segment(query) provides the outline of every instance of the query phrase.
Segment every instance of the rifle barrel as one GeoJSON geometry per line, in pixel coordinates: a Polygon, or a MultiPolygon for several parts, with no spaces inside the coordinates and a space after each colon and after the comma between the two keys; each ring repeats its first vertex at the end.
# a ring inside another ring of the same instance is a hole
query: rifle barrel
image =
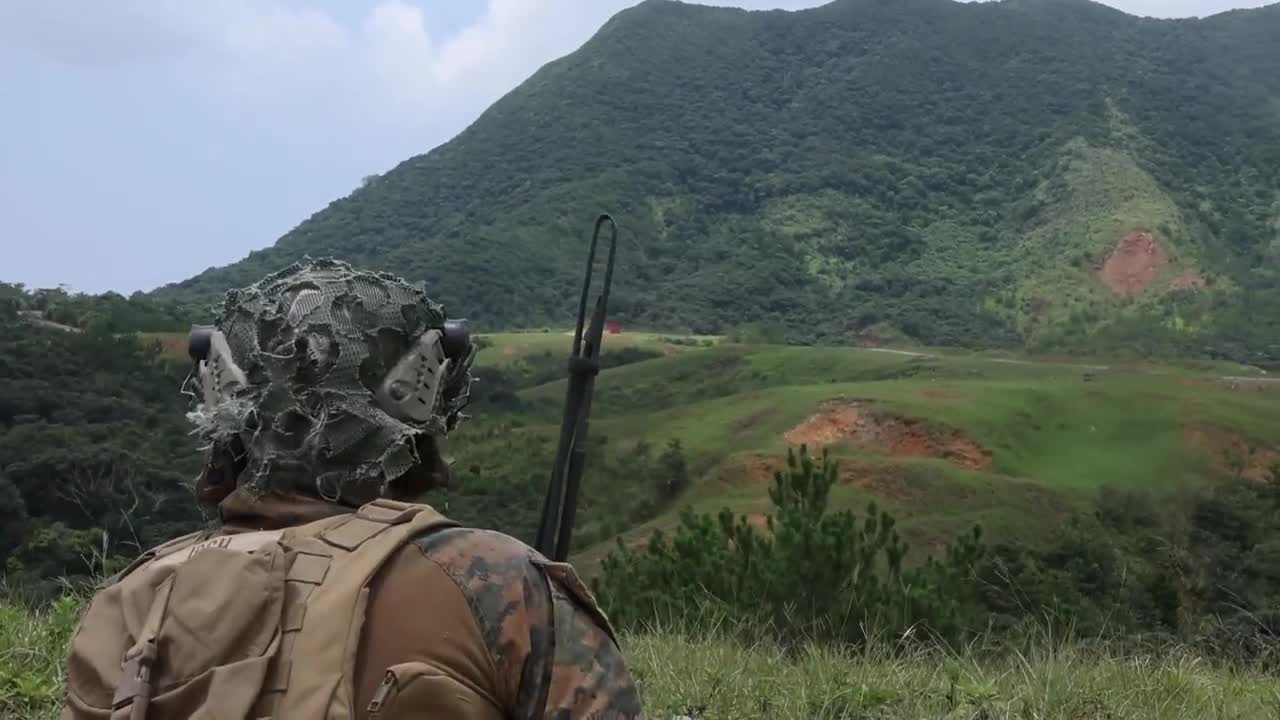
{"type": "Polygon", "coordinates": [[[551,478],[545,498],[535,548],[552,561],[563,562],[567,557],[575,519],[582,473],[585,466],[586,443],[589,426],[589,417],[595,377],[599,370],[599,357],[616,254],[617,226],[610,214],[602,214],[596,220],[590,245],[571,354],[568,365],[569,374],[559,441],[551,478]],[[611,227],[610,243],[601,295],[597,299],[584,342],[587,304],[601,227],[607,222],[611,227]]]}

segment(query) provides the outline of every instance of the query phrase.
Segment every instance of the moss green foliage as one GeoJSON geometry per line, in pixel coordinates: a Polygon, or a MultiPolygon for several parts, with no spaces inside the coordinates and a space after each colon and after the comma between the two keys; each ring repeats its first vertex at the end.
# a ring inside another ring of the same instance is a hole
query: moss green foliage
{"type": "Polygon", "coordinates": [[[138,292],[127,298],[111,291],[97,295],[70,292],[61,288],[29,289],[22,285],[0,282],[0,311],[11,316],[19,313],[31,319],[53,326],[112,333],[137,332],[159,332],[185,329],[193,319],[199,318],[201,312],[197,306],[186,306],[178,303],[157,301],[138,292]]]}
{"type": "Polygon", "coordinates": [[[183,413],[185,408],[179,388],[187,369],[164,359],[155,343],[141,343],[133,335],[118,335],[93,322],[82,333],[45,326],[11,307],[0,314],[0,449],[0,572],[14,585],[45,596],[56,590],[55,577],[80,582],[112,570],[148,547],[190,529],[201,521],[188,486],[199,464],[183,413]]]}
{"type": "Polygon", "coordinates": [[[1260,362],[1275,359],[1279,198],[1280,8],[1271,7],[1197,20],[1143,20],[1085,1],[958,3],[947,0],[838,0],[806,12],[754,12],[650,0],[615,16],[581,49],[540,69],[451,142],[405,161],[305,220],[272,247],[162,290],[161,297],[197,299],[243,284],[304,254],[328,254],[423,279],[445,305],[492,329],[564,324],[574,303],[590,221],[602,210],[615,214],[623,229],[612,313],[632,324],[720,334],[756,322],[774,323],[791,340],[830,342],[905,336],[931,344],[1208,355],[1260,362]],[[1137,302],[1103,289],[1093,272],[1120,238],[1135,228],[1155,232],[1172,264],[1137,302]],[[1200,271],[1208,286],[1196,291],[1173,290],[1168,280],[1186,269],[1200,271]]]}
{"type": "Polygon", "coordinates": [[[1051,533],[1047,543],[1012,540],[987,547],[978,528],[949,542],[939,557],[908,567],[894,517],[871,505],[861,523],[852,512],[829,510],[830,491],[837,478],[836,466],[825,454],[819,467],[802,446],[799,455],[789,453],[787,471],[776,473],[769,494],[773,508],[761,527],[724,507],[716,517],[685,510],[671,539],[658,531],[639,549],[617,541],[593,586],[604,607],[621,627],[644,628],[672,620],[692,628],[724,624],[770,631],[778,643],[814,640],[856,649],[892,638],[908,645],[944,643],[961,647],[989,635],[1010,648],[1027,642],[1027,630],[1048,627],[1075,641],[1102,641],[1131,648],[1192,647],[1202,655],[1271,672],[1280,671],[1280,541],[1280,464],[1262,481],[1238,479],[1206,487],[1181,500],[1153,501],[1150,495],[1104,489],[1093,513],[1076,514],[1051,533]]]}
{"type": "MultiPolygon", "coordinates": [[[[838,435],[827,448],[846,473],[831,490],[831,508],[860,512],[872,501],[896,517],[913,564],[978,523],[991,541],[1045,538],[1048,518],[1059,518],[1090,503],[1100,486],[1175,493],[1228,470],[1227,450],[1240,441],[1262,454],[1280,445],[1280,414],[1265,383],[1248,383],[1234,392],[1219,375],[1248,375],[1248,368],[1206,364],[1190,367],[1113,364],[1106,371],[1055,364],[1053,358],[1025,359],[950,352],[916,356],[849,348],[737,344],[726,339],[628,332],[607,338],[593,411],[592,438],[574,547],[584,571],[592,575],[619,533],[630,543],[643,542],[652,529],[674,530],[682,507],[715,514],[726,505],[736,513],[759,513],[770,508],[767,485],[774,466],[755,479],[740,466],[784,461],[788,443],[782,436],[830,403],[857,403],[868,416],[916,419],[931,428],[959,431],[991,454],[991,466],[977,469],[958,465],[943,455],[903,456],[838,435]]],[[[5,330],[15,341],[0,348],[0,479],[1,549],[13,572],[45,577],[82,575],[201,522],[187,488],[200,463],[179,389],[188,371],[179,336],[160,336],[168,350],[157,355],[150,335],[141,344],[123,335],[50,329],[13,310],[5,330]]],[[[464,522],[502,529],[529,540],[536,528],[563,405],[565,361],[571,339],[562,329],[483,336],[471,420],[446,444],[454,468],[455,487],[426,498],[464,522]]]]}
{"type": "Polygon", "coordinates": [[[975,576],[995,631],[1004,632],[1029,612],[1082,637],[1113,636],[1190,644],[1206,655],[1251,663],[1275,671],[1280,670],[1280,566],[1280,469],[1277,465],[1264,480],[1232,479],[1180,498],[1155,498],[1149,493],[1103,489],[1091,513],[1079,515],[1055,530],[1048,545],[1034,549],[1016,541],[995,547],[975,576]]]}
{"type": "Polygon", "coordinates": [[[617,541],[618,554],[608,557],[594,590],[613,620],[625,626],[639,626],[701,606],[714,615],[773,630],[779,639],[818,638],[862,645],[870,632],[887,632],[893,637],[913,629],[946,639],[958,639],[966,597],[975,591],[967,581],[980,557],[979,530],[948,547],[943,561],[929,560],[917,567],[903,568],[906,550],[891,516],[870,505],[862,521],[850,511],[828,511],[830,488],[837,481],[836,464],[824,454],[820,467],[802,446],[799,453],[788,453],[788,471],[776,473],[769,494],[775,510],[766,516],[764,529],[725,509],[715,518],[684,511],[679,530],[669,541],[659,531],[639,553],[617,541]]]}

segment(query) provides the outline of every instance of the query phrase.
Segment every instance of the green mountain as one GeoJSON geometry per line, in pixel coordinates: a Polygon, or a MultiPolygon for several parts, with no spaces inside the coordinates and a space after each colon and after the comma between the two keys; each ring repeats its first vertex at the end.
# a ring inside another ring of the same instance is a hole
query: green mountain
{"type": "Polygon", "coordinates": [[[598,211],[613,212],[623,229],[613,309],[628,324],[707,333],[759,321],[784,324],[792,340],[824,342],[907,336],[922,343],[1213,355],[1251,362],[1280,360],[1280,42],[1280,5],[1192,20],[1144,20],[1083,0],[1008,0],[968,4],[942,0],[841,0],[804,12],[755,12],[649,0],[614,16],[581,49],[542,68],[450,142],[402,163],[308,218],[267,250],[156,291],[160,299],[205,300],[305,255],[331,255],[424,280],[446,306],[490,328],[562,323],[571,316],[589,224],[598,211]]]}

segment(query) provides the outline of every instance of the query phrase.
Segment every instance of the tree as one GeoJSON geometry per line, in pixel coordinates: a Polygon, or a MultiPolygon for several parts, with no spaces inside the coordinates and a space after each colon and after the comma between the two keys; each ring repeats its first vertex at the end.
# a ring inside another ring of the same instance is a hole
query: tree
{"type": "Polygon", "coordinates": [[[668,443],[666,448],[657,460],[657,489],[659,497],[665,500],[670,500],[682,493],[689,483],[688,470],[681,443],[678,438],[672,438],[668,443]]]}
{"type": "Polygon", "coordinates": [[[963,633],[977,611],[971,573],[982,552],[977,529],[948,547],[944,557],[907,570],[902,564],[908,548],[898,535],[893,517],[870,504],[861,522],[851,511],[828,512],[829,493],[838,476],[838,466],[825,450],[819,464],[802,445],[798,453],[789,449],[786,469],[776,473],[769,495],[774,510],[760,521],[723,509],[716,517],[683,509],[673,539],[657,531],[642,550],[630,549],[618,539],[617,549],[604,560],[602,576],[594,581],[601,602],[620,625],[643,625],[661,618],[684,617],[700,623],[708,621],[708,615],[724,615],[772,629],[784,643],[803,638],[821,638],[857,645],[866,641],[870,632],[883,631],[899,634],[909,627],[953,638],[963,633]]]}

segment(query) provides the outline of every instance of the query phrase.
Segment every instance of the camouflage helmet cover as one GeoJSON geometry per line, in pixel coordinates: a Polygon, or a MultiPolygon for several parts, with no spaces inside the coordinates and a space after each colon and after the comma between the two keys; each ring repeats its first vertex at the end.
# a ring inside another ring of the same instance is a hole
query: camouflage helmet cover
{"type": "Polygon", "coordinates": [[[417,441],[420,435],[445,436],[460,420],[468,399],[474,350],[450,360],[442,378],[437,401],[424,421],[391,416],[375,398],[375,389],[425,332],[445,327],[444,307],[431,301],[420,284],[411,284],[388,273],[360,271],[339,260],[306,258],[247,287],[228,291],[216,323],[247,383],[230,398],[212,405],[202,401],[188,416],[212,453],[225,451],[239,439],[247,463],[236,484],[251,491],[305,491],[332,501],[357,504],[384,494],[389,484],[419,463],[417,441]]]}

